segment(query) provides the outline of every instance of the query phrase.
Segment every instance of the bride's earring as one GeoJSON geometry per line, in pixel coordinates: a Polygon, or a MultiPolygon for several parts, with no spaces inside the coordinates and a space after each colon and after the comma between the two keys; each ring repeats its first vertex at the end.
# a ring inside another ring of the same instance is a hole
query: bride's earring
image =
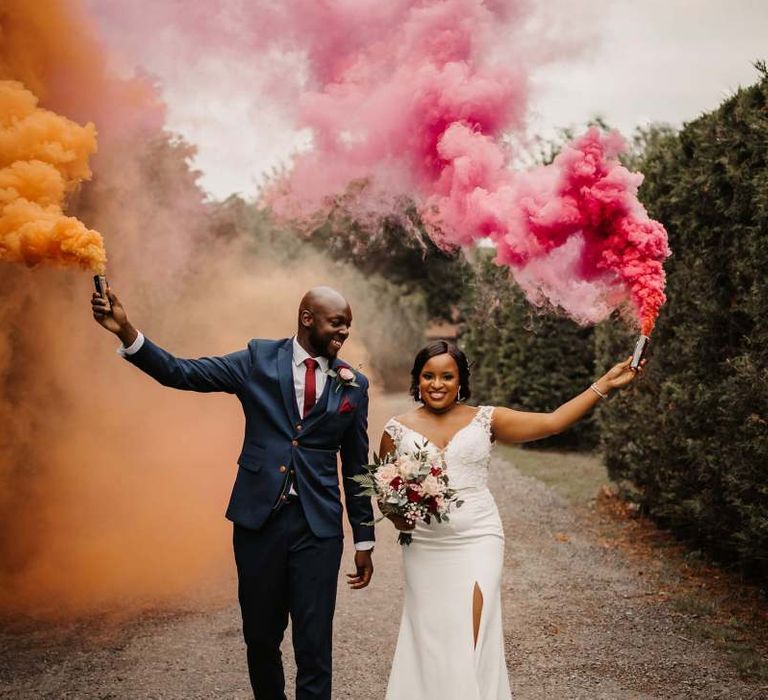
{"type": "Polygon", "coordinates": [[[462,402],[463,400],[462,394],[461,393],[461,389],[460,389],[457,396],[457,402],[462,402]]]}
{"type": "Polygon", "coordinates": [[[423,402],[420,389],[418,389],[418,401],[423,402]]]}

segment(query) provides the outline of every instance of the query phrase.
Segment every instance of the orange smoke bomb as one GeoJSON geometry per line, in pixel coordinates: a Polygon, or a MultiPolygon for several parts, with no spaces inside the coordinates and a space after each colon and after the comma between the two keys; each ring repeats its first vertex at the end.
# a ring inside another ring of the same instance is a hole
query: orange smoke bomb
{"type": "Polygon", "coordinates": [[[75,218],[66,216],[63,210],[66,197],[83,181],[91,178],[88,159],[96,150],[96,131],[92,123],[81,126],[66,118],[39,107],[37,97],[17,81],[1,80],[0,85],[0,260],[25,264],[31,267],[41,264],[60,266],[77,266],[102,274],[107,261],[102,236],[75,218]]]}

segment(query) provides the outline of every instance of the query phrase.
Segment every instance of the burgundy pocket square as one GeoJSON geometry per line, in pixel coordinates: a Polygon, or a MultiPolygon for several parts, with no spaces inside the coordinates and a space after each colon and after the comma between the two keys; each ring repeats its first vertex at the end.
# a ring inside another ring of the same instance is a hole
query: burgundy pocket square
{"type": "Polygon", "coordinates": [[[340,414],[353,412],[356,407],[345,398],[342,402],[339,409],[340,414]]]}

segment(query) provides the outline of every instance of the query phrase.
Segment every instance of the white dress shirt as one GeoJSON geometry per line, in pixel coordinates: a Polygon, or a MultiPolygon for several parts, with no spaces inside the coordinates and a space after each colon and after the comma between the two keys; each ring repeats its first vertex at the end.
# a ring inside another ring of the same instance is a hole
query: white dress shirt
{"type": "MultiPolygon", "coordinates": [[[[297,407],[300,416],[303,411],[305,389],[306,367],[303,360],[311,357],[299,343],[295,335],[292,340],[293,350],[293,360],[292,369],[294,389],[297,407]]],[[[329,359],[320,355],[314,358],[319,363],[315,370],[315,382],[316,386],[315,401],[317,402],[321,396],[327,380],[327,371],[329,367],[329,359]]],[[[143,346],[145,338],[139,331],[136,340],[128,347],[119,347],[117,351],[120,356],[125,357],[136,353],[143,346]]],[[[360,551],[373,549],[375,543],[371,541],[355,542],[355,548],[360,551]]],[[[289,493],[297,495],[292,483],[289,493]]]]}

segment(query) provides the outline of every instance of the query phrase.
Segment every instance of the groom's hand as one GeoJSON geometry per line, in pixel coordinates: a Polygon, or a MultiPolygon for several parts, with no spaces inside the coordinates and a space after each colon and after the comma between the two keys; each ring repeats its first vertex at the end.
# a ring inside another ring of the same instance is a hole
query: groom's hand
{"type": "Polygon", "coordinates": [[[122,304],[109,287],[107,291],[109,302],[105,301],[98,293],[93,293],[91,299],[92,314],[95,320],[103,327],[116,335],[123,343],[124,347],[128,347],[136,340],[138,333],[129,321],[125,310],[122,304]]]}
{"type": "Polygon", "coordinates": [[[351,589],[361,589],[366,587],[370,582],[374,569],[372,561],[372,550],[365,550],[363,551],[356,551],[354,560],[356,569],[356,573],[352,574],[347,574],[348,582],[351,589]]]}

